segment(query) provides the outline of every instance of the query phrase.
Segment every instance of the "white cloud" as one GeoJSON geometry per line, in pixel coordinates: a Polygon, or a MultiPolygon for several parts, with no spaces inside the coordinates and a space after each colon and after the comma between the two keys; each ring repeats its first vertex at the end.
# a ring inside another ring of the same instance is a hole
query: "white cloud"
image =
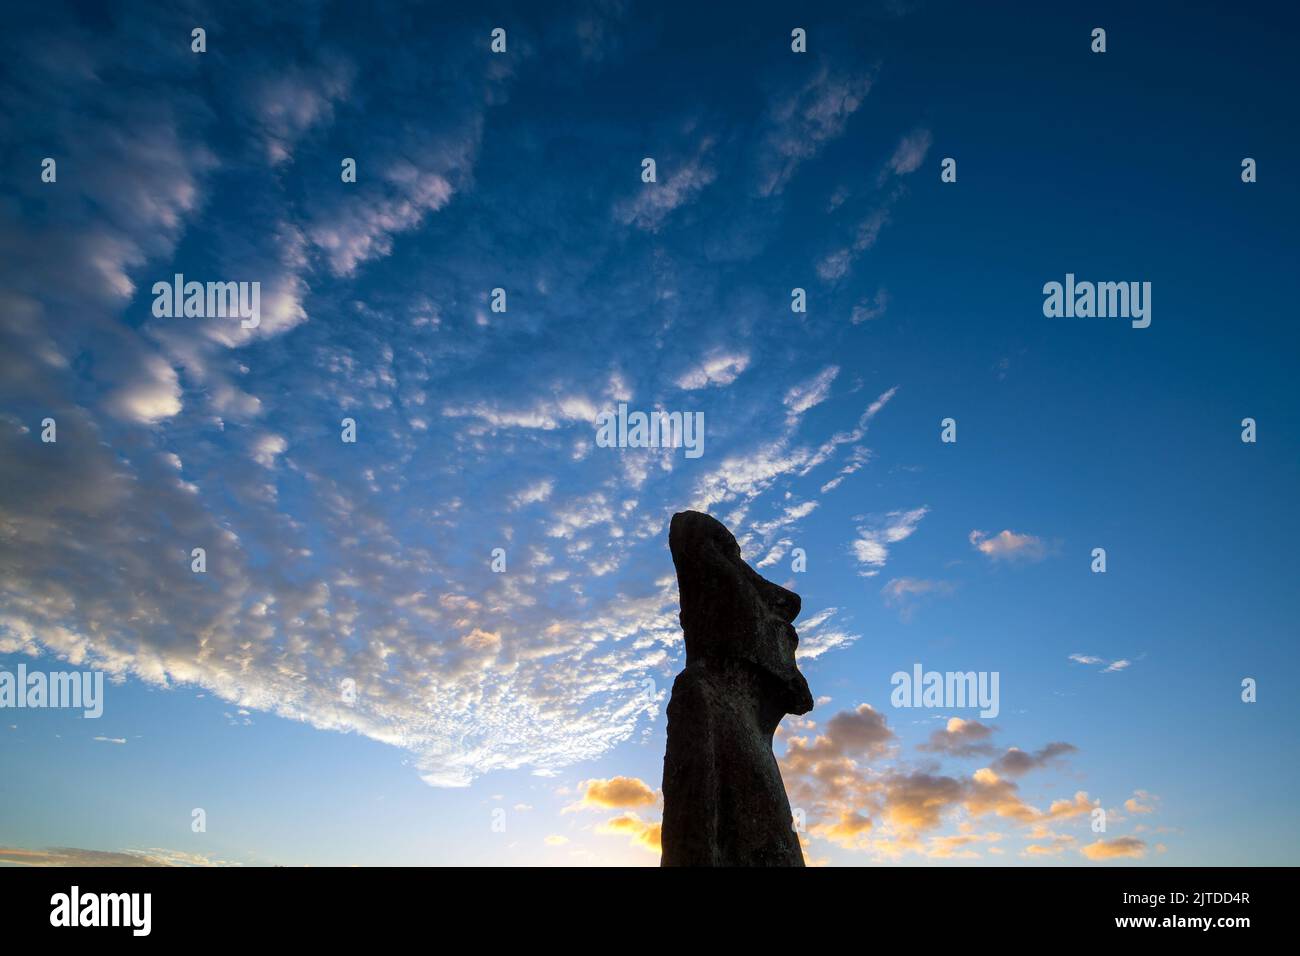
{"type": "Polygon", "coordinates": [[[251,449],[251,455],[254,461],[266,469],[274,468],[278,458],[288,447],[287,442],[283,436],[271,433],[263,433],[257,437],[251,449]]]}
{"type": "Polygon", "coordinates": [[[511,507],[517,509],[533,503],[543,502],[550,498],[554,488],[554,481],[548,478],[540,480],[525,487],[511,497],[511,507]]]}
{"type": "Polygon", "coordinates": [[[675,384],[682,390],[693,390],[711,386],[720,386],[732,384],[750,365],[750,355],[744,352],[732,353],[719,351],[711,354],[678,377],[675,384]]]}
{"type": "Polygon", "coordinates": [[[758,158],[759,170],[758,193],[764,197],[781,193],[803,163],[815,157],[827,143],[837,139],[843,132],[849,119],[861,106],[871,87],[871,76],[864,74],[835,72],[823,63],[814,75],[796,92],[779,97],[771,104],[766,119],[766,131],[758,158]]]}
{"type": "Polygon", "coordinates": [[[911,510],[890,512],[882,518],[858,528],[858,537],[851,543],[851,551],[858,562],[865,569],[858,572],[865,577],[875,576],[885,565],[889,555],[889,547],[911,536],[922,518],[928,513],[928,507],[922,506],[911,510]]]}
{"type": "Polygon", "coordinates": [[[1105,664],[1106,666],[1101,669],[1100,673],[1116,673],[1124,670],[1131,666],[1132,662],[1126,659],[1107,660],[1101,657],[1076,653],[1071,653],[1068,659],[1073,662],[1084,665],[1090,665],[1105,664]]]}
{"type": "Polygon", "coordinates": [[[856,325],[879,318],[885,313],[888,303],[888,295],[883,289],[877,291],[873,298],[865,298],[859,301],[854,307],[851,314],[851,323],[856,325]]]}
{"type": "Polygon", "coordinates": [[[907,175],[917,170],[924,161],[932,142],[932,133],[927,129],[920,129],[907,135],[902,138],[888,164],[888,171],[898,176],[907,175]]]}
{"type": "Polygon", "coordinates": [[[704,158],[711,147],[711,141],[706,140],[694,157],[679,161],[656,161],[656,174],[660,181],[653,183],[640,183],[634,196],[621,201],[615,206],[614,215],[617,221],[650,232],[657,232],[672,212],[691,201],[716,178],[716,171],[704,158]]]}
{"type": "Polygon", "coordinates": [[[784,403],[792,416],[796,419],[809,409],[823,402],[829,397],[832,383],[840,371],[838,366],[832,365],[825,368],[810,380],[789,389],[784,398],[784,403]]]}

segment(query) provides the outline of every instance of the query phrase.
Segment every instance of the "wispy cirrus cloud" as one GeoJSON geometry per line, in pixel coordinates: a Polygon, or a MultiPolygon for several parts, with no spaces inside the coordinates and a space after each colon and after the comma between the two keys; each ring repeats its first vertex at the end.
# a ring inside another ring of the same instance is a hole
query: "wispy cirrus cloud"
{"type": "Polygon", "coordinates": [[[614,217],[620,223],[653,233],[659,231],[673,211],[689,203],[717,178],[717,169],[708,158],[714,142],[706,136],[692,155],[682,158],[656,159],[656,177],[662,177],[662,182],[641,183],[637,192],[619,201],[614,208],[614,217]]]}
{"type": "Polygon", "coordinates": [[[1099,671],[1103,673],[1116,673],[1124,670],[1131,666],[1132,662],[1124,658],[1109,660],[1098,656],[1075,653],[1068,658],[1071,662],[1088,666],[1100,664],[1106,665],[1099,671]]]}
{"type": "Polygon", "coordinates": [[[869,73],[840,71],[823,62],[812,77],[797,90],[776,97],[769,107],[765,120],[765,131],[758,156],[758,194],[765,197],[780,194],[802,164],[818,155],[825,145],[841,136],[849,120],[861,106],[871,88],[872,78],[869,73]]]}
{"type": "Polygon", "coordinates": [[[930,510],[926,505],[913,509],[890,512],[880,517],[869,519],[858,528],[857,536],[851,543],[850,550],[862,569],[858,573],[866,578],[876,576],[885,565],[889,556],[891,546],[907,539],[915,532],[920,522],[930,510]]]}
{"type": "Polygon", "coordinates": [[[910,620],[918,602],[928,596],[933,595],[941,596],[951,594],[953,590],[952,584],[945,581],[905,577],[892,579],[881,589],[886,605],[900,609],[900,614],[904,620],[910,620]]]}
{"type": "MultiPolygon", "coordinates": [[[[848,241],[822,256],[816,264],[817,275],[825,282],[834,283],[846,278],[859,256],[873,248],[891,219],[894,208],[907,191],[901,183],[888,184],[893,180],[909,175],[920,167],[931,144],[931,132],[923,129],[905,135],[880,173],[877,186],[888,187],[864,216],[860,218],[852,229],[848,241]]],[[[873,316],[860,305],[855,313],[854,324],[873,316]]]]}

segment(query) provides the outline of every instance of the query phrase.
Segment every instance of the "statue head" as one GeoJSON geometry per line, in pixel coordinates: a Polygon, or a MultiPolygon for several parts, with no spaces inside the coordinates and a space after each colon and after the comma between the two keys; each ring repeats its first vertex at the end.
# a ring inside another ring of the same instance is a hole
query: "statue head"
{"type": "Polygon", "coordinates": [[[776,702],[786,713],[803,714],[812,709],[813,703],[807,682],[798,669],[795,654],[799,639],[792,623],[801,610],[800,596],[762,577],[743,561],[738,543],[725,526],[707,514],[690,511],[675,514],[670,525],[669,544],[678,578],[681,608],[680,619],[684,633],[688,666],[698,658],[748,660],[765,676],[776,693],[776,702]]]}

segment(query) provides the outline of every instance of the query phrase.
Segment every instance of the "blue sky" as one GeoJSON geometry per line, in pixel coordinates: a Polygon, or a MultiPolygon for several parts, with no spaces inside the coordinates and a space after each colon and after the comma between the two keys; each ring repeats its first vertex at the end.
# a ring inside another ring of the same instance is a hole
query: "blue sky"
{"type": "Polygon", "coordinates": [[[786,718],[777,743],[792,804],[807,812],[805,857],[824,864],[1295,864],[1296,724],[1297,421],[1294,396],[1295,133],[1287,23],[1199,4],[979,11],[963,3],[652,5],[606,3],[367,11],[340,6],[47,8],[14,16],[0,96],[4,288],[0,300],[0,668],[101,668],[112,677],[99,721],[61,710],[0,711],[0,860],[80,860],[95,852],[178,862],[654,864],[667,692],[683,661],[666,522],[688,506],[718,515],[762,573],[802,595],[801,664],[819,704],[807,719],[786,718]],[[705,413],[705,451],[595,447],[594,416],[622,401],[634,408],[705,413]],[[1000,714],[890,707],[891,674],[924,668],[1000,673],[1000,714]],[[262,321],[153,317],[151,286],[179,272],[199,281],[260,281],[262,321]],[[1094,281],[1150,281],[1153,321],[1044,317],[1042,286],[1069,273],[1094,281]],[[208,572],[190,572],[191,548],[207,548],[208,572]],[[1241,182],[1242,157],[1257,159],[1258,183],[1241,182]],[[1241,702],[1242,678],[1259,680],[1258,702],[1241,702]],[[1242,418],[1257,419],[1258,442],[1241,442],[1242,418]],[[190,51],[193,27],[207,29],[207,53],[190,51]],[[58,442],[39,441],[43,418],[57,420],[58,442]],[[507,30],[506,53],[489,51],[492,28],[507,30]],[[57,158],[57,182],[41,182],[42,158],[57,158]],[[791,312],[791,289],[807,290],[807,313],[791,312]],[[339,440],[343,417],[357,421],[357,443],[339,440]],[[1095,547],[1107,549],[1107,573],[1089,571],[1095,547]],[[340,181],[342,158],[356,158],[357,182],[340,181]],[[807,30],[808,52],[790,51],[793,28],[807,30]],[[957,420],[957,443],[939,441],[945,417],[957,420]]]}

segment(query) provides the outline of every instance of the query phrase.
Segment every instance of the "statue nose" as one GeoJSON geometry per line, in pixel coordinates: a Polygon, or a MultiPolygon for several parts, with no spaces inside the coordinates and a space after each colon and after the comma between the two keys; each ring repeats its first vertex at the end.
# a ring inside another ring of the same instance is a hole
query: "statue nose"
{"type": "Polygon", "coordinates": [[[800,603],[798,598],[790,592],[780,589],[780,594],[775,602],[777,610],[781,617],[788,622],[793,622],[794,618],[798,615],[800,603]]]}
{"type": "Polygon", "coordinates": [[[799,613],[801,608],[801,599],[797,594],[760,577],[763,585],[762,592],[765,603],[783,620],[788,623],[792,623],[799,613]]]}

